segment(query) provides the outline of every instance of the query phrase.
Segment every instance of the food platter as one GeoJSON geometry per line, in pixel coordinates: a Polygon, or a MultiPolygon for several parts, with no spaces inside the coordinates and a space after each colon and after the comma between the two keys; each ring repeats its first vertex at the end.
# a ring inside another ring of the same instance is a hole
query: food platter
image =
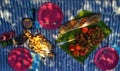
{"type": "MultiPolygon", "coordinates": [[[[87,26],[82,28],[78,28],[67,32],[68,33],[62,34],[60,33],[58,36],[57,40],[56,41],[58,44],[63,42],[68,41],[72,39],[75,39],[69,42],[67,42],[61,45],[59,45],[63,50],[76,59],[80,62],[84,62],[85,60],[96,47],[97,49],[98,44],[99,45],[111,32],[110,28],[102,21],[100,20],[95,23],[97,24],[87,26]]],[[[75,20],[79,19],[83,19],[87,17],[89,17],[95,14],[96,13],[94,13],[87,11],[81,11],[75,18],[75,20]]],[[[71,21],[68,21],[70,22],[67,22],[68,25],[71,21]]],[[[66,26],[66,23],[65,24],[66,26]]]]}

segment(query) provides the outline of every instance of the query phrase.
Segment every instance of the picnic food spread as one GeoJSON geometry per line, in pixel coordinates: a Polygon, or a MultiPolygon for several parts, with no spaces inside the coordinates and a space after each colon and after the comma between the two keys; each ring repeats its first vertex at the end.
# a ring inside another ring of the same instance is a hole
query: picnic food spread
{"type": "MultiPolygon", "coordinates": [[[[23,47],[19,47],[15,48],[9,52],[8,57],[8,62],[11,67],[17,71],[25,71],[29,68],[31,67],[31,69],[36,70],[39,66],[39,62],[41,59],[42,58],[48,58],[48,57],[52,58],[55,56],[53,52],[52,53],[53,46],[41,33],[33,34],[29,31],[27,30],[31,28],[34,29],[36,29],[32,27],[35,25],[37,28],[38,29],[42,29],[42,27],[48,30],[54,29],[58,28],[58,37],[56,40],[57,44],[68,54],[70,55],[78,61],[83,63],[93,50],[95,50],[102,41],[112,32],[111,30],[101,19],[102,16],[98,13],[93,13],[89,11],[82,11],[77,14],[75,18],[67,22],[62,25],[63,15],[61,9],[56,4],[49,2],[42,4],[42,6],[38,8],[37,18],[38,18],[35,24],[33,24],[35,22],[35,18],[34,17],[34,21],[30,18],[25,18],[22,20],[22,24],[24,28],[22,35],[20,35],[16,36],[14,31],[11,31],[6,33],[0,34],[0,43],[1,43],[3,47],[5,47],[11,44],[18,45],[22,45],[28,41],[28,48],[23,47]],[[40,25],[39,26],[39,27],[36,26],[40,25]],[[41,28],[40,26],[41,24],[41,28]]],[[[117,64],[119,60],[119,55],[116,53],[118,52],[113,49],[115,48],[107,47],[105,48],[103,48],[98,51],[94,58],[94,62],[96,65],[98,67],[103,70],[109,70],[114,68],[117,64]]]]}

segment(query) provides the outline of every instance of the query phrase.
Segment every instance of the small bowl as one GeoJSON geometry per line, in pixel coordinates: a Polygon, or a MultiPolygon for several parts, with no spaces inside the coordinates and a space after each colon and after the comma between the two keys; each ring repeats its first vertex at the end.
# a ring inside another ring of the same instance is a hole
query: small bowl
{"type": "Polygon", "coordinates": [[[31,18],[24,18],[22,21],[23,27],[27,29],[28,29],[32,28],[33,22],[31,18]]]}

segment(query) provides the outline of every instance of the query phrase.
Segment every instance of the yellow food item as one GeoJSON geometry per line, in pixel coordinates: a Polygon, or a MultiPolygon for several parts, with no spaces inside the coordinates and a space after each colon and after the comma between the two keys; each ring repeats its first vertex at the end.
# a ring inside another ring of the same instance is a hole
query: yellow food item
{"type": "Polygon", "coordinates": [[[25,29],[24,33],[28,38],[29,42],[29,46],[34,52],[38,53],[41,57],[45,57],[48,56],[49,52],[50,54],[53,47],[51,43],[46,40],[48,39],[44,39],[46,38],[42,36],[44,35],[38,34],[34,36],[28,31],[26,30],[25,29]]]}

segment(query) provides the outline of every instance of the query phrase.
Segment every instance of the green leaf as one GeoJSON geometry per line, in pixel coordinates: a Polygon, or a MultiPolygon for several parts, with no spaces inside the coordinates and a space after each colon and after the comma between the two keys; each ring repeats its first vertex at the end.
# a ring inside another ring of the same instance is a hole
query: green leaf
{"type": "Polygon", "coordinates": [[[82,17],[91,16],[93,13],[89,11],[85,10],[81,11],[75,16],[75,19],[77,19],[82,17]]]}

